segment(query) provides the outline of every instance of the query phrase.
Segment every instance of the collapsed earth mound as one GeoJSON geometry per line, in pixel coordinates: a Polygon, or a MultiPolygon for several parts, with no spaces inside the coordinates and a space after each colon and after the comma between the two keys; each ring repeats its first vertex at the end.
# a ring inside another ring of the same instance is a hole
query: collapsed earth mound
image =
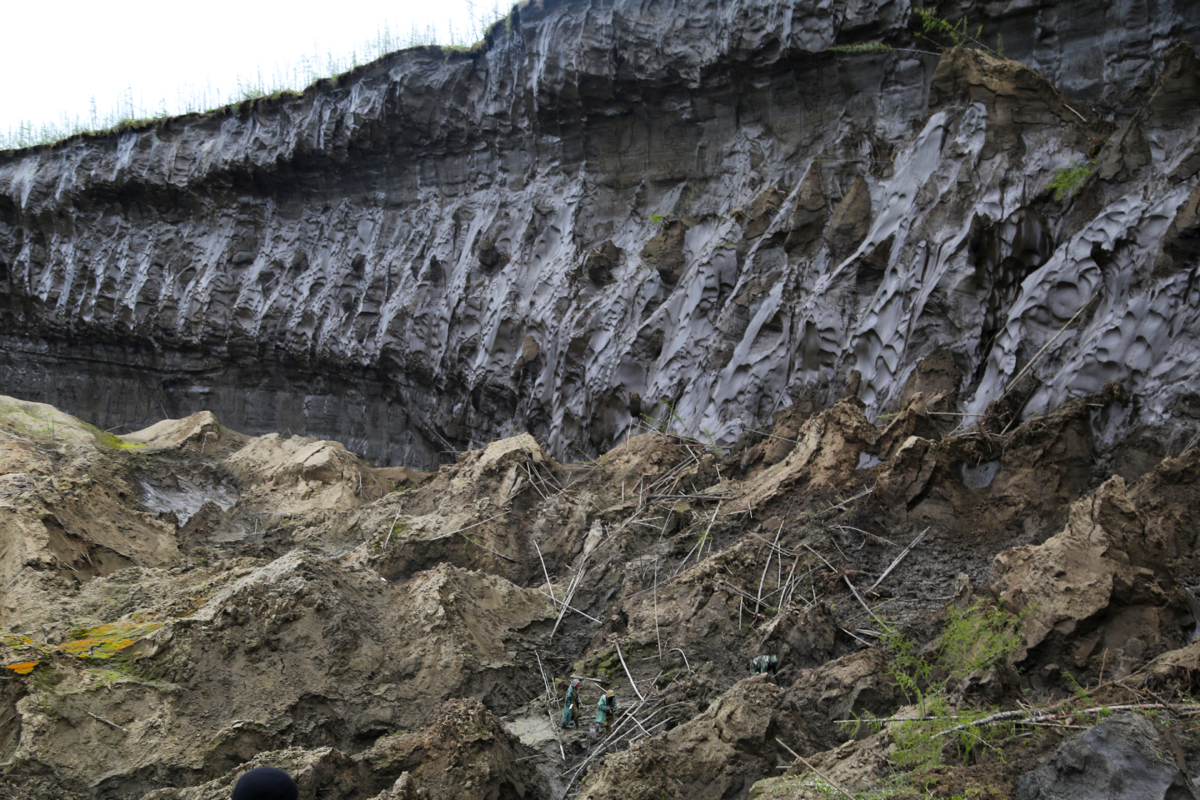
{"type": "MultiPolygon", "coordinates": [[[[1012,797],[1020,786],[1056,798],[1063,774],[1069,738],[1113,709],[1156,713],[1149,729],[1116,726],[1103,747],[1200,763],[1192,706],[1197,571],[1192,520],[1200,510],[1200,450],[1193,448],[1130,480],[1114,474],[1097,429],[1132,398],[1113,385],[1010,430],[1002,417],[948,436],[919,395],[882,430],[849,398],[802,420],[786,412],[772,433],[731,453],[657,430],[638,434],[592,463],[559,464],[529,435],[500,440],[403,485],[332,443],[275,435],[246,438],[205,413],[125,437],[108,436],[48,407],[2,398],[4,599],[0,607],[0,798],[216,800],[251,766],[274,765],[292,772],[305,796],[384,800],[425,798],[816,797],[830,784],[858,793],[886,784],[897,798],[939,787],[1012,797]],[[611,690],[619,708],[610,733],[590,726],[596,701],[611,690]],[[582,704],[575,726],[561,726],[563,692],[574,681],[582,704]],[[750,660],[766,653],[780,659],[775,673],[746,677],[750,660]],[[953,728],[978,725],[974,747],[953,728]]],[[[1155,779],[1167,787],[1192,777],[1184,765],[1155,779]]]]}

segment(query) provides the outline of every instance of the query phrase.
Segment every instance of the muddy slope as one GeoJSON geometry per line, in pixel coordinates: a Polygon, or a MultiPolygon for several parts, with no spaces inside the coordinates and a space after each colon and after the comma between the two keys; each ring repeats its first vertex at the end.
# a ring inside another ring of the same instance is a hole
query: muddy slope
{"type": "Polygon", "coordinates": [[[1096,719],[1008,738],[966,759],[948,744],[935,771],[917,773],[896,754],[901,732],[858,732],[838,720],[913,715],[892,630],[936,665],[946,620],[983,602],[1023,620],[1006,660],[944,683],[953,713],[1060,706],[1088,687],[1090,703],[1164,705],[1151,732],[1115,727],[1112,740],[1200,763],[1195,727],[1170,722],[1193,689],[1195,546],[1200,450],[1192,448],[1128,480],[1114,472],[1103,424],[1136,400],[1115,383],[1012,430],[1001,412],[964,434],[942,435],[926,395],[916,395],[885,429],[872,424],[853,397],[802,419],[789,409],[769,436],[720,453],[704,443],[647,429],[590,463],[560,464],[528,434],[494,442],[429,475],[400,474],[367,466],[336,443],[282,436],[245,437],[203,413],[121,438],[104,434],[50,408],[4,398],[0,403],[4,459],[0,705],[0,798],[218,800],[249,766],[273,763],[296,774],[304,797],[399,798],[789,797],[815,784],[797,754],[855,793],[882,785],[1016,793],[1017,785],[1058,786],[1055,750],[1096,719]],[[608,739],[587,729],[604,690],[615,691],[621,712],[608,739]],[[580,679],[583,708],[579,727],[558,726],[567,681],[580,679]],[[781,658],[778,673],[747,678],[750,659],[766,652],[781,658]]]}

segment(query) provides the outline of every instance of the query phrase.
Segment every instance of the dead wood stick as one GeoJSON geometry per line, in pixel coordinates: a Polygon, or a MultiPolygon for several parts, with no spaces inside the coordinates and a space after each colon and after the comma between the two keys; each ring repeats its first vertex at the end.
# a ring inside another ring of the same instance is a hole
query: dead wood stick
{"type": "MultiPolygon", "coordinates": [[[[741,589],[727,580],[716,578],[714,586],[726,589],[748,601],[756,599],[756,596],[741,589]]],[[[778,588],[768,593],[761,596],[761,601],[764,603],[772,597],[780,592],[778,588]]]]}
{"type": "Polygon", "coordinates": [[[686,655],[683,650],[679,648],[675,648],[668,652],[679,652],[683,658],[685,662],[685,666],[688,670],[689,674],[693,672],[687,659],[686,655]]]}
{"type": "Polygon", "coordinates": [[[664,475],[649,486],[652,493],[658,488],[662,486],[679,472],[687,468],[694,462],[698,461],[696,454],[689,449],[689,456],[670,470],[664,475]]]}
{"type": "Polygon", "coordinates": [[[571,600],[571,596],[575,594],[575,584],[580,578],[580,574],[583,570],[583,565],[581,564],[579,569],[575,571],[575,575],[571,577],[571,582],[566,587],[566,600],[563,601],[562,606],[558,611],[558,619],[554,621],[554,630],[550,632],[550,638],[554,639],[554,632],[558,631],[559,624],[563,621],[563,617],[566,613],[566,604],[571,600]]]}
{"type": "Polygon", "coordinates": [[[777,544],[782,531],[783,521],[781,521],[772,549],[768,551],[768,558],[766,563],[760,580],[754,613],[757,617],[761,603],[763,585],[771,562],[771,559],[774,554],[774,549],[779,545],[777,544]]]}
{"type": "MultiPolygon", "coordinates": [[[[385,544],[383,550],[386,551],[392,534],[394,531],[395,525],[402,510],[403,502],[401,501],[398,506],[397,511],[389,528],[388,534],[385,540],[385,544]]],[[[257,532],[257,517],[256,520],[256,527],[255,532],[257,532]]]]}
{"type": "Polygon", "coordinates": [[[838,629],[850,636],[865,646],[870,647],[871,643],[863,639],[857,635],[853,632],[845,628],[840,628],[838,629]]]}
{"type": "MultiPolygon", "coordinates": [[[[551,634],[551,640],[568,609],[567,603],[562,600],[560,610],[554,627],[551,634]]],[[[568,600],[572,597],[572,593],[578,573],[576,573],[576,576],[573,576],[571,581],[568,586],[568,590],[566,596],[568,600]]]]}
{"type": "Polygon", "coordinates": [[[844,531],[848,530],[858,532],[868,537],[876,539],[892,546],[898,546],[896,543],[884,537],[874,534],[862,529],[846,525],[834,525],[833,527],[844,531]]]}
{"type": "Polygon", "coordinates": [[[632,687],[640,700],[645,701],[645,698],[638,688],[626,664],[618,640],[615,644],[618,655],[623,668],[629,680],[632,687]]]}
{"type": "Polygon", "coordinates": [[[1086,123],[1087,119],[1083,115],[1068,104],[1064,102],[1063,106],[1074,113],[1081,120],[1086,123]]]}
{"type": "Polygon", "coordinates": [[[863,607],[871,618],[881,625],[886,631],[890,627],[872,611],[869,606],[859,593],[847,576],[843,575],[842,579],[848,587],[855,598],[863,607]]]}
{"type": "MultiPolygon", "coordinates": [[[[695,457],[693,456],[683,462],[668,472],[662,477],[651,484],[649,488],[652,495],[657,493],[666,486],[668,482],[675,478],[681,472],[684,467],[690,466],[695,457]]],[[[672,484],[672,492],[675,486],[672,484]]]]}
{"type": "Polygon", "coordinates": [[[762,431],[750,428],[746,429],[750,432],[776,439],[794,444],[798,444],[798,440],[790,439],[762,431]]]}
{"type": "Polygon", "coordinates": [[[660,542],[665,533],[665,532],[671,520],[673,513],[673,509],[669,509],[665,518],[664,519],[664,523],[660,532],[660,542]]]}
{"type": "Polygon", "coordinates": [[[641,729],[644,735],[648,736],[649,733],[642,723],[642,722],[637,719],[636,716],[631,715],[631,718],[636,726],[641,729]]]}
{"type": "Polygon", "coordinates": [[[680,573],[692,555],[703,541],[703,539],[700,539],[689,552],[679,566],[672,575],[672,579],[680,573]]]}
{"type": "Polygon", "coordinates": [[[806,543],[801,543],[801,546],[808,550],[819,558],[832,572],[836,573],[837,571],[828,560],[824,558],[821,554],[806,543]]]}
{"type": "MultiPolygon", "coordinates": [[[[560,750],[560,755],[564,764],[566,761],[565,750],[562,743],[561,736],[556,725],[554,715],[550,708],[546,708],[546,712],[550,721],[550,726],[560,750]]],[[[557,705],[556,700],[556,695],[552,695],[546,676],[536,649],[535,648],[534,652],[549,696],[551,706],[557,705]]]]}
{"type": "Polygon", "coordinates": [[[931,528],[927,527],[898,555],[878,579],[869,587],[868,591],[874,590],[900,563],[925,536],[931,528]]]}
{"type": "Polygon", "coordinates": [[[556,605],[561,606],[568,610],[572,611],[598,624],[602,624],[602,622],[596,618],[591,616],[577,608],[569,605],[540,590],[536,591],[551,599],[556,605]]]}
{"type": "Polygon", "coordinates": [[[438,541],[474,528],[480,526],[509,513],[509,510],[505,510],[489,518],[465,527],[441,535],[430,540],[431,541],[438,541]]]}
{"type": "Polygon", "coordinates": [[[562,602],[562,606],[558,618],[550,636],[552,639],[565,615],[568,605],[573,598],[573,594],[585,571],[586,556],[584,560],[580,565],[575,575],[570,584],[565,598],[562,602]]]}
{"type": "Polygon", "coordinates": [[[842,795],[850,800],[855,800],[854,796],[843,789],[819,771],[814,766],[776,737],[776,741],[781,745],[806,767],[816,774],[819,778],[839,792],[842,795]]]}
{"type": "MultiPolygon", "coordinates": [[[[543,481],[548,484],[552,482],[552,483],[560,488],[558,494],[564,493],[567,489],[554,473],[554,471],[548,467],[546,467],[547,478],[543,478],[543,481]]],[[[537,462],[535,461],[533,466],[537,467],[537,462]]],[[[540,471],[536,473],[540,476],[541,472],[540,471]]]]}
{"type": "MultiPolygon", "coordinates": [[[[964,727],[981,726],[1003,721],[1015,720],[1017,724],[1046,724],[1059,719],[1068,719],[1074,716],[1104,712],[1166,707],[1175,713],[1200,714],[1200,706],[1181,704],[1174,705],[1158,703],[1109,706],[1100,706],[1082,710],[1038,714],[1036,709],[1026,708],[1001,712],[964,723],[964,727]]],[[[964,718],[959,715],[935,715],[937,716],[872,718],[871,723],[947,721],[958,721],[964,718]]],[[[837,724],[850,724],[862,721],[854,719],[841,719],[833,721],[837,724]]],[[[955,732],[949,729],[937,735],[955,732]]],[[[1067,703],[1077,698],[1066,698],[1067,703]]]]}
{"type": "Polygon", "coordinates": [[[651,494],[646,499],[653,500],[690,499],[709,501],[718,501],[730,499],[730,495],[710,495],[688,494],[651,494]]]}
{"type": "Polygon", "coordinates": [[[972,727],[978,727],[1001,721],[1013,720],[1017,724],[1052,722],[1059,719],[1066,719],[1074,716],[1134,710],[1162,709],[1179,714],[1200,714],[1200,706],[1185,704],[1168,704],[1157,702],[1150,703],[1104,706],[1099,706],[1081,710],[1071,710],[1052,714],[1032,715],[1028,710],[1001,712],[976,720],[967,722],[936,734],[936,736],[943,736],[962,731],[972,727]]]}
{"type": "Polygon", "coordinates": [[[850,503],[863,498],[869,495],[873,492],[873,487],[867,489],[860,493],[818,512],[814,512],[812,516],[816,517],[844,507],[850,503]]]}
{"type": "Polygon", "coordinates": [[[124,733],[128,734],[128,730],[125,728],[107,719],[88,711],[88,715],[102,722],[103,723],[121,731],[124,733]]]}
{"type": "MultiPolygon", "coordinates": [[[[644,736],[647,737],[653,735],[652,732],[672,721],[673,718],[669,718],[656,724],[650,728],[645,730],[644,736]]],[[[631,744],[643,737],[641,736],[635,736],[629,740],[631,744]]]]}
{"type": "Polygon", "coordinates": [[[662,660],[662,645],[659,624],[659,619],[657,599],[657,588],[658,584],[657,573],[659,558],[656,554],[654,570],[653,605],[654,609],[655,627],[659,659],[660,665],[662,660]]]}
{"type": "Polygon", "coordinates": [[[543,499],[544,500],[548,499],[547,495],[542,491],[534,477],[526,461],[521,463],[530,479],[531,484],[543,499]]]}
{"type": "Polygon", "coordinates": [[[706,541],[709,541],[709,551],[711,555],[712,545],[711,540],[708,538],[721,506],[721,501],[718,502],[710,521],[699,541],[699,545],[700,550],[699,557],[703,559],[703,548],[706,541]]]}
{"type": "Polygon", "coordinates": [[[560,750],[560,755],[564,764],[566,761],[565,750],[562,743],[561,736],[556,726],[554,716],[551,711],[547,710],[548,717],[551,724],[551,729],[554,733],[555,738],[560,750]]]}
{"type": "MultiPolygon", "coordinates": [[[[526,458],[520,462],[527,475],[533,484],[542,484],[546,483],[545,479],[540,476],[536,469],[536,462],[534,462],[534,466],[530,467],[531,455],[529,450],[524,451],[526,458]]],[[[544,499],[548,499],[547,495],[539,489],[539,493],[542,494],[544,499]]]]}
{"type": "MultiPolygon", "coordinates": [[[[794,597],[796,589],[799,588],[803,580],[819,569],[819,567],[814,567],[794,580],[788,600],[790,602],[794,597]]],[[[802,600],[806,603],[806,607],[812,605],[801,593],[802,600]]]]}
{"type": "MultiPolygon", "coordinates": [[[[657,716],[661,712],[665,710],[681,704],[680,702],[657,707],[648,715],[644,721],[634,720],[636,724],[640,727],[647,733],[659,727],[669,721],[669,719],[654,725],[647,729],[644,726],[657,716]]],[[[640,737],[634,736],[635,739],[640,737]]]]}
{"type": "Polygon", "coordinates": [[[604,541],[607,541],[623,531],[628,526],[638,521],[638,516],[642,513],[642,509],[639,508],[617,528],[609,532],[604,541]]]}
{"type": "Polygon", "coordinates": [[[557,603],[558,602],[554,595],[552,586],[540,547],[535,539],[532,539],[538,554],[551,599],[557,603]]]}
{"type": "MultiPolygon", "coordinates": [[[[942,721],[951,720],[959,720],[962,718],[956,715],[947,715],[943,716],[905,717],[871,718],[871,723],[908,722],[942,721]]],[[[864,721],[863,720],[847,719],[833,721],[837,724],[850,724],[864,721]]]]}
{"type": "Polygon", "coordinates": [[[783,581],[782,572],[782,556],[775,559],[777,567],[777,574],[776,591],[781,590],[783,581]]]}
{"type": "MultiPolygon", "coordinates": [[[[1016,378],[1009,382],[999,396],[993,403],[993,408],[1001,402],[1040,359],[1045,352],[1090,305],[1097,294],[1098,289],[1058,331],[1034,356],[1018,374],[1016,378]]],[[[1002,437],[1012,425],[1014,421],[1010,421],[1001,433],[1002,437]]]]}
{"type": "Polygon", "coordinates": [[[28,567],[24,565],[16,574],[13,579],[9,582],[5,588],[6,593],[17,581],[28,567]]]}
{"type": "Polygon", "coordinates": [[[482,544],[459,532],[460,535],[467,541],[512,563],[517,563],[516,559],[499,552],[482,544]]]}
{"type": "Polygon", "coordinates": [[[556,705],[556,696],[552,691],[538,653],[536,649],[532,652],[534,652],[543,681],[547,699],[548,705],[556,705]]]}
{"type": "MultiPolygon", "coordinates": [[[[789,589],[793,587],[793,578],[799,559],[799,555],[797,555],[791,569],[785,586],[789,589]]],[[[781,594],[780,603],[780,609],[790,602],[790,596],[789,592],[785,591],[781,594]]]]}

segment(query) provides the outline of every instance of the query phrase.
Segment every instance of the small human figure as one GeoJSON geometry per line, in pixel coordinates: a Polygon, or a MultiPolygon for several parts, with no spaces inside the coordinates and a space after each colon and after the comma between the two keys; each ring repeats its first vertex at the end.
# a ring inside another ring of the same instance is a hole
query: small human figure
{"type": "Polygon", "coordinates": [[[779,656],[773,655],[760,655],[752,660],[750,666],[750,675],[773,673],[778,669],[779,656]]]}
{"type": "Polygon", "coordinates": [[[232,800],[297,800],[299,793],[297,785],[287,773],[277,768],[264,766],[255,768],[242,775],[237,782],[232,793],[232,800]]]}
{"type": "Polygon", "coordinates": [[[574,716],[578,713],[580,706],[580,700],[579,693],[580,681],[576,680],[571,682],[568,686],[561,717],[560,724],[562,728],[575,727],[574,716]]]}
{"type": "Polygon", "coordinates": [[[597,705],[597,711],[595,722],[597,726],[603,725],[605,738],[610,735],[611,731],[613,718],[617,709],[617,705],[614,692],[611,690],[605,695],[601,695],[597,705]]]}

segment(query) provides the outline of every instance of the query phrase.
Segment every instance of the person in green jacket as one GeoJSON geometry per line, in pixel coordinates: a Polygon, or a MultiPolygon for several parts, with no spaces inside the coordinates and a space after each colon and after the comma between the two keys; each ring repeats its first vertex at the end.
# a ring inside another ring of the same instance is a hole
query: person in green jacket
{"type": "Polygon", "coordinates": [[[576,680],[569,683],[564,703],[560,723],[561,727],[565,728],[574,726],[574,716],[578,713],[580,705],[579,689],[580,685],[580,681],[576,680]]]}
{"type": "Polygon", "coordinates": [[[595,721],[597,726],[603,725],[606,738],[611,733],[612,723],[617,707],[614,692],[610,691],[605,695],[601,695],[597,705],[597,710],[595,721]]]}
{"type": "Polygon", "coordinates": [[[779,656],[773,655],[761,655],[751,660],[750,671],[751,676],[760,674],[773,673],[778,669],[779,656]]]}

